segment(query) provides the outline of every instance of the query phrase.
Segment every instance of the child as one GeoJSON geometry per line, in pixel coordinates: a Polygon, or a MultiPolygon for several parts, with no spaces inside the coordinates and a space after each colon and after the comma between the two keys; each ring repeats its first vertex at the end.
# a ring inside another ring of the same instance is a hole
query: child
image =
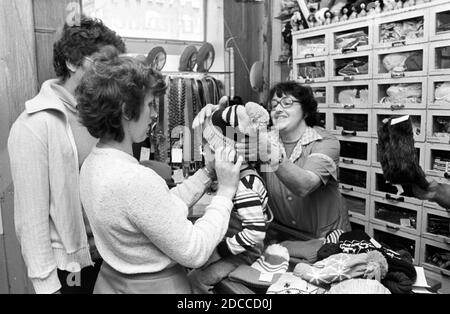
{"type": "MultiPolygon", "coordinates": [[[[263,252],[265,235],[268,225],[272,220],[272,214],[267,204],[268,199],[265,184],[255,169],[249,163],[244,162],[241,169],[241,179],[235,196],[233,200],[234,206],[230,218],[229,227],[225,237],[211,257],[207,264],[201,268],[193,271],[189,274],[195,293],[211,293],[211,288],[225,278],[241,264],[251,265],[263,252]]],[[[248,103],[244,106],[235,105],[216,111],[210,118],[205,121],[203,135],[204,139],[207,143],[206,149],[216,149],[221,146],[227,145],[233,147],[239,137],[255,135],[258,129],[267,127],[269,120],[268,112],[262,107],[254,103],[248,103]]]]}

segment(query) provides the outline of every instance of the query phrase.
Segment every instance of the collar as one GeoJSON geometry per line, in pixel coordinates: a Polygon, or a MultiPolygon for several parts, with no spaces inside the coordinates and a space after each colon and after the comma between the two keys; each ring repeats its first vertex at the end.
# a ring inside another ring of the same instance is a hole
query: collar
{"type": "MultiPolygon", "coordinates": [[[[308,145],[313,142],[320,140],[324,139],[323,138],[314,128],[308,127],[307,128],[295,147],[289,159],[292,163],[294,163],[301,157],[302,153],[302,147],[308,145]]],[[[285,157],[287,155],[285,149],[284,145],[280,138],[279,137],[279,142],[281,150],[285,157]]]]}
{"type": "Polygon", "coordinates": [[[54,89],[54,85],[58,85],[59,79],[52,79],[43,83],[40,92],[33,98],[25,103],[25,109],[28,114],[31,114],[46,110],[55,110],[59,111],[63,113],[67,121],[67,116],[65,106],[54,89]]]}

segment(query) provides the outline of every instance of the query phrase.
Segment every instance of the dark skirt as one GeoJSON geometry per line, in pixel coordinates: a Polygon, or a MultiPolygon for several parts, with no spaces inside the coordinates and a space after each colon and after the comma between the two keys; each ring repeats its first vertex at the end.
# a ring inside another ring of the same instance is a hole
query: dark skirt
{"type": "Polygon", "coordinates": [[[192,290],[191,285],[188,279],[186,270],[182,266],[178,265],[156,273],[152,273],[134,274],[130,275],[120,273],[103,261],[94,289],[94,294],[191,294],[192,290]]]}

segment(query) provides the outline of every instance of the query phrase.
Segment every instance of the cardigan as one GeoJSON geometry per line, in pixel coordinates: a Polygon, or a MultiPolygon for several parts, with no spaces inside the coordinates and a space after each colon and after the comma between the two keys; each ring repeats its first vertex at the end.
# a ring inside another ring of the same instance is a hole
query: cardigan
{"type": "Polygon", "coordinates": [[[71,271],[77,271],[92,264],[79,194],[79,166],[77,149],[71,128],[67,118],[66,109],[54,89],[57,79],[44,82],[38,95],[26,102],[24,111],[12,126],[8,140],[8,147],[12,177],[14,185],[14,216],[16,232],[27,269],[36,293],[53,293],[61,288],[56,269],[71,271]]]}
{"type": "Polygon", "coordinates": [[[151,169],[141,165],[130,155],[117,149],[95,147],[82,166],[80,177],[80,193],[82,202],[91,225],[98,250],[105,262],[117,271],[126,274],[155,273],[171,267],[177,263],[190,268],[198,268],[205,264],[215,248],[226,233],[231,210],[233,206],[231,199],[220,196],[214,196],[203,217],[194,224],[188,219],[188,208],[194,204],[201,198],[211,181],[203,170],[169,191],[165,181],[151,169]]]}

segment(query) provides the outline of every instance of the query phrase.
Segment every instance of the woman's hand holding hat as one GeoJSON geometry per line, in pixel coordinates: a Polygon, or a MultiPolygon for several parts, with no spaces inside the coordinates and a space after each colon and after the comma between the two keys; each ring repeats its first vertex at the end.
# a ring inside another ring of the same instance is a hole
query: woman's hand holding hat
{"type": "Polygon", "coordinates": [[[217,110],[221,108],[225,108],[226,107],[229,100],[228,96],[223,96],[220,100],[218,105],[208,104],[200,111],[193,121],[193,122],[192,126],[194,130],[202,126],[205,120],[206,119],[212,116],[213,113],[217,110]]]}

